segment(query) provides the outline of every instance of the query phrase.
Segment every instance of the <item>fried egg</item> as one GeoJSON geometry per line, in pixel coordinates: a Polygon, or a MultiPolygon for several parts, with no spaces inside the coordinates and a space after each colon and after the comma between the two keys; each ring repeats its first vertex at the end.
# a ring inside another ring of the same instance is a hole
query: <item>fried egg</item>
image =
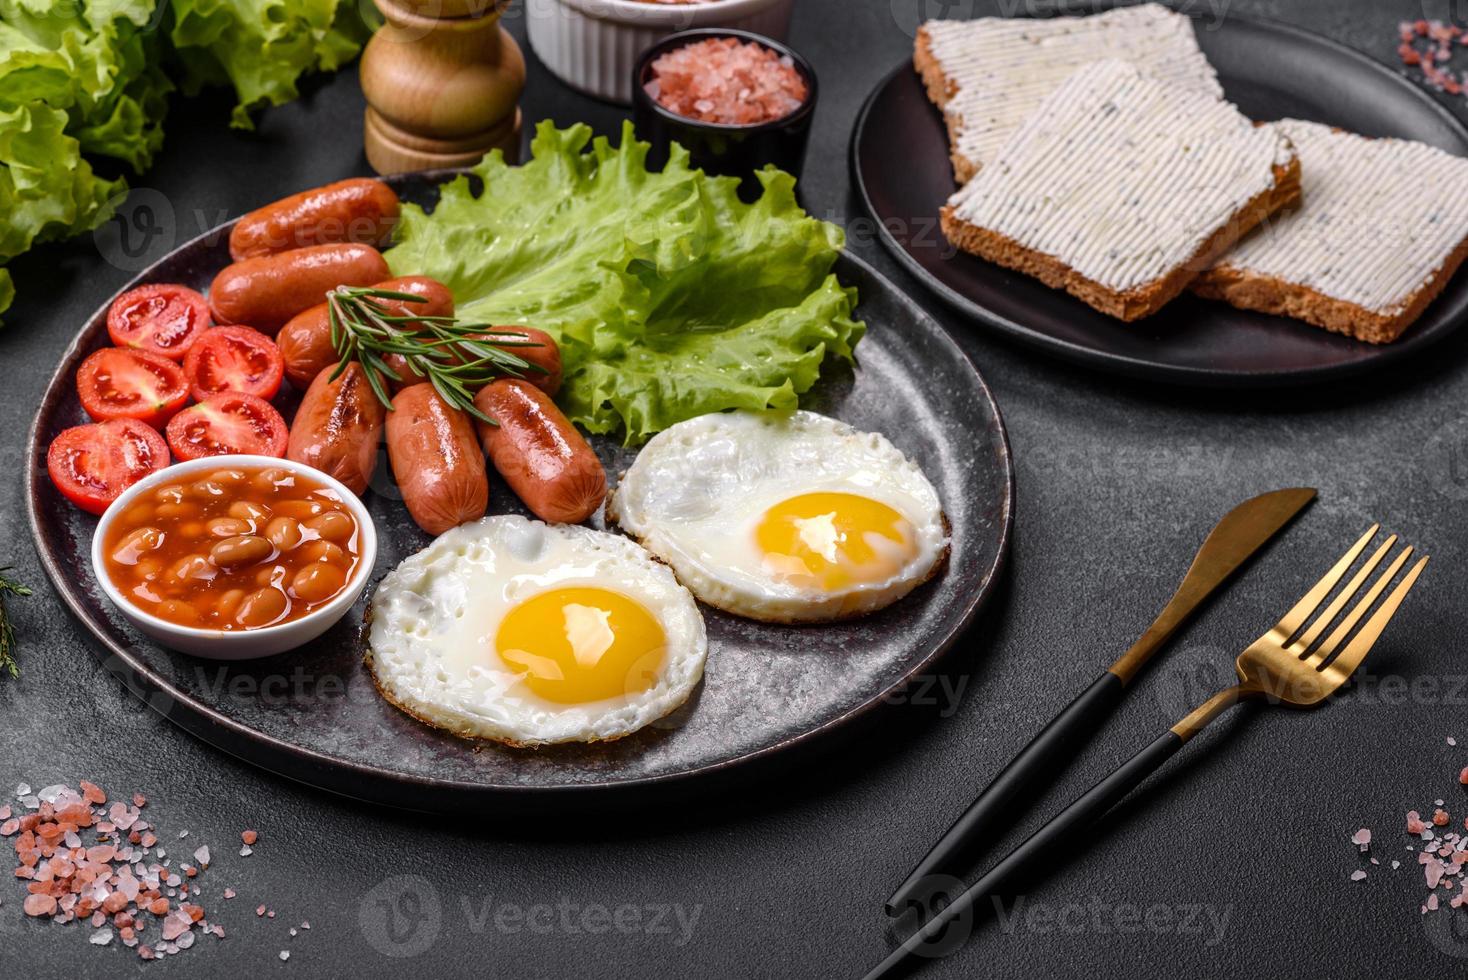
{"type": "Polygon", "coordinates": [[[922,471],[881,434],[860,431],[840,421],[805,410],[788,414],[743,411],[705,415],[674,425],[649,441],[621,480],[608,505],[608,517],[674,569],[679,579],[702,601],[741,616],[769,622],[821,622],[868,613],[894,603],[931,576],[946,558],[950,539],[938,495],[922,471]]]}
{"type": "Polygon", "coordinates": [[[390,702],[426,723],[457,735],[525,745],[618,739],[661,718],[684,703],[701,678],[707,651],[706,631],[695,600],[670,571],[625,537],[581,526],[551,525],[515,516],[494,516],[453,528],[383,578],[371,602],[368,659],[379,689],[390,702]]]}

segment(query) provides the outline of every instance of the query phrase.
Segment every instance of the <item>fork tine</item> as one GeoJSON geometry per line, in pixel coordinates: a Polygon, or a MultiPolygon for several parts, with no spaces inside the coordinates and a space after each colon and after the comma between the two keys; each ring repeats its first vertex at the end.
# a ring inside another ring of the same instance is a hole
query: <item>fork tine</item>
{"type": "Polygon", "coordinates": [[[1327,666],[1329,670],[1350,676],[1371,649],[1428,562],[1428,556],[1423,556],[1382,604],[1337,658],[1327,666]]]}
{"type": "Polygon", "coordinates": [[[1283,616],[1274,629],[1283,634],[1282,640],[1286,641],[1296,633],[1306,618],[1324,599],[1344,575],[1380,528],[1380,524],[1373,524],[1369,530],[1358,540],[1326,575],[1302,597],[1300,601],[1283,616]]]}
{"type": "Polygon", "coordinates": [[[1298,639],[1287,647],[1289,651],[1303,658],[1314,643],[1361,587],[1367,578],[1398,540],[1395,534],[1390,536],[1362,566],[1347,584],[1298,639]]]}
{"type": "Polygon", "coordinates": [[[1397,557],[1382,576],[1375,582],[1361,601],[1356,605],[1324,643],[1307,659],[1307,663],[1318,666],[1325,661],[1350,632],[1354,626],[1368,610],[1405,564],[1415,550],[1409,545],[1397,557]]]}

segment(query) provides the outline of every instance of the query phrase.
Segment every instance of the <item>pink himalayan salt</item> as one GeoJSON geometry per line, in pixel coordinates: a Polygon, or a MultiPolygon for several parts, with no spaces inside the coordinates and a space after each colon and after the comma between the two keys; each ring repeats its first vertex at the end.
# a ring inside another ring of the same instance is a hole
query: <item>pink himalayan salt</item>
{"type": "Polygon", "coordinates": [[[652,78],[644,85],[648,95],[669,111],[690,119],[728,125],[756,125],[784,118],[800,107],[809,95],[807,83],[789,58],[753,42],[743,42],[735,38],[711,38],[671,50],[651,62],[652,78]]]}
{"type": "Polygon", "coordinates": [[[1372,835],[1369,828],[1362,828],[1353,834],[1351,841],[1364,850],[1371,844],[1372,835]]]}
{"type": "Polygon", "coordinates": [[[1426,829],[1426,825],[1421,819],[1419,812],[1415,810],[1408,811],[1406,819],[1406,830],[1408,834],[1419,835],[1426,829]]]}

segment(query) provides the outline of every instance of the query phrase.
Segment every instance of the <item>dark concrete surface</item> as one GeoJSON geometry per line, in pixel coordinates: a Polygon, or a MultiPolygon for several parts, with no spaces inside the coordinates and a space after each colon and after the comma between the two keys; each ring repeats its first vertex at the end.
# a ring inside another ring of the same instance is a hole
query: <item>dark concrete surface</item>
{"type": "MultiPolygon", "coordinates": [[[[925,965],[926,977],[1408,977],[1461,975],[1468,961],[1468,915],[1419,915],[1425,888],[1402,831],[1402,813],[1444,799],[1458,824],[1468,803],[1455,775],[1468,761],[1468,666],[1462,657],[1468,430],[1468,334],[1393,372],[1325,390],[1252,395],[1181,392],[1079,371],[994,340],[936,307],[995,391],[1009,427],[1018,469],[1018,518],[1008,586],[930,704],[895,706],[866,734],[730,796],[693,792],[642,814],[571,813],[563,820],[492,824],[378,810],[286,782],[206,747],[140,707],[95,664],[88,639],[54,599],[37,566],[21,502],[24,433],[51,367],[83,318],[133,274],[113,242],[43,248],[11,266],[22,294],[0,338],[4,433],[0,446],[0,556],[38,591],[13,605],[25,673],[0,685],[0,789],[89,778],[117,792],[145,791],[166,843],[183,829],[215,850],[204,900],[229,936],[152,965],[119,948],[92,949],[81,931],[23,919],[21,886],[0,884],[0,976],[398,975],[560,978],[857,976],[891,946],[880,902],[993,772],[1145,626],[1170,591],[1203,533],[1232,504],[1265,488],[1316,485],[1322,499],[1174,644],[1095,744],[1006,844],[1172,722],[1365,525],[1379,519],[1435,558],[1353,693],[1310,715],[1270,709],[1237,712],[1187,749],[1095,838],[1079,839],[1017,908],[977,926],[965,947],[925,965]],[[1380,867],[1364,865],[1347,839],[1361,825],[1374,828],[1380,867]],[[235,856],[243,827],[263,835],[252,857],[235,856]],[[304,918],[313,928],[291,939],[286,928],[304,918]]],[[[175,104],[164,155],[136,191],[172,208],[171,243],[282,193],[363,171],[356,72],[309,84],[302,102],[266,113],[254,134],[229,132],[223,95],[175,104]]],[[[813,212],[851,226],[853,248],[925,300],[854,218],[845,158],[848,130],[869,87],[907,54],[916,0],[800,0],[791,39],[818,67],[823,91],[802,191],[813,212]]],[[[1214,0],[1215,7],[1299,23],[1392,62],[1397,21],[1425,12],[1407,0],[1214,0]]],[[[526,119],[585,120],[612,132],[622,113],[567,92],[530,57],[526,119]]],[[[927,2],[927,14],[1013,9],[1015,3],[927,2]]],[[[1426,3],[1427,16],[1448,16],[1449,3],[1426,3]]]]}

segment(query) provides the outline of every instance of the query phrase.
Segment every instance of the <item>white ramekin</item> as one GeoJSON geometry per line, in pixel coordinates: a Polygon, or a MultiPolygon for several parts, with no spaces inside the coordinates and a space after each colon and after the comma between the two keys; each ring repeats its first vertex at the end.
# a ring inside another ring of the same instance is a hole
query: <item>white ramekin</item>
{"type": "Polygon", "coordinates": [[[282,458],[253,455],[213,456],[177,463],[150,475],[126,490],[101,516],[93,536],[91,557],[94,574],[104,594],[138,630],[171,649],[214,660],[245,660],[273,655],[309,643],[338,622],[349,610],[365,588],[376,558],[377,542],[373,521],[359,497],[332,477],[303,464],[282,458]],[[107,575],[102,547],[111,523],[142,495],[179,478],[198,473],[236,466],[242,469],[281,468],[308,477],[336,491],[359,524],[361,539],[358,566],[341,592],[327,604],[298,619],[254,630],[222,631],[176,625],[144,611],[123,596],[107,575]]]}
{"type": "Polygon", "coordinates": [[[681,30],[706,27],[743,29],[781,41],[785,40],[795,0],[709,0],[701,3],[665,4],[635,0],[526,0],[527,32],[532,49],[553,74],[572,87],[593,96],[630,105],[633,70],[641,53],[658,39],[681,30]]]}

